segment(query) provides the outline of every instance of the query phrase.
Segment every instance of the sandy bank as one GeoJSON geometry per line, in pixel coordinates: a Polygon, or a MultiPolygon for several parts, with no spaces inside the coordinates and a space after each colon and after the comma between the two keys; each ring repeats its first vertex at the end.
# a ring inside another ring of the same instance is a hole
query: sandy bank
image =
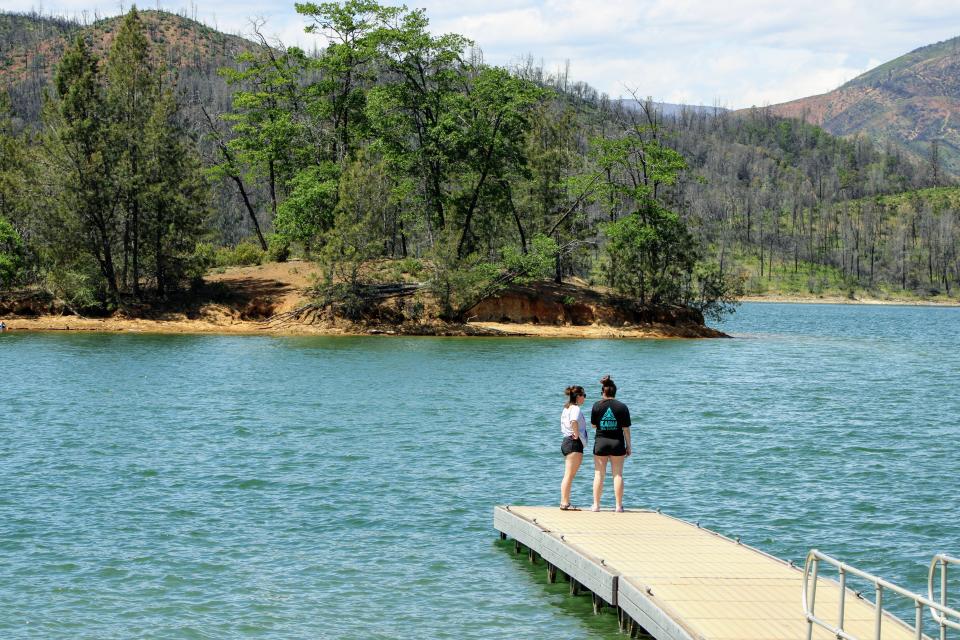
{"type": "Polygon", "coordinates": [[[279,335],[350,336],[370,335],[443,336],[485,336],[606,339],[615,338],[649,339],[726,337],[722,332],[704,327],[697,329],[664,325],[642,325],[615,327],[599,325],[583,326],[563,326],[485,322],[474,322],[463,325],[430,324],[391,326],[364,326],[347,323],[323,324],[288,324],[281,327],[275,327],[266,322],[242,321],[214,322],[207,320],[175,319],[155,320],[123,318],[82,318],[75,316],[42,316],[33,318],[5,318],[10,332],[52,332],[56,331],[164,334],[279,335]]]}
{"type": "Polygon", "coordinates": [[[845,296],[812,296],[771,294],[767,295],[743,296],[739,301],[744,302],[775,303],[804,304],[833,304],[866,305],[911,306],[954,307],[960,306],[960,301],[950,300],[922,300],[899,298],[893,298],[885,299],[869,297],[859,297],[852,299],[845,296]]]}

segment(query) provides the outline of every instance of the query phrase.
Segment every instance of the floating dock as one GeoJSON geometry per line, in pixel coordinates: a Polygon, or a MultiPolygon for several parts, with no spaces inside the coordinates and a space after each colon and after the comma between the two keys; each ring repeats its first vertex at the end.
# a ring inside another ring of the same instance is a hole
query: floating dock
{"type": "MultiPolygon", "coordinates": [[[[653,511],[610,512],[562,511],[556,507],[495,506],[494,525],[504,539],[513,537],[518,553],[525,546],[532,562],[541,556],[548,566],[548,581],[554,581],[559,570],[568,577],[572,595],[585,590],[592,594],[595,612],[605,606],[616,608],[621,629],[634,637],[651,636],[657,640],[774,640],[833,639],[841,636],[809,623],[803,601],[803,571],[787,562],[688,522],[653,511]]],[[[875,606],[838,582],[822,578],[815,579],[817,617],[828,619],[840,615],[846,637],[915,640],[920,637],[915,628],[875,606]]]]}

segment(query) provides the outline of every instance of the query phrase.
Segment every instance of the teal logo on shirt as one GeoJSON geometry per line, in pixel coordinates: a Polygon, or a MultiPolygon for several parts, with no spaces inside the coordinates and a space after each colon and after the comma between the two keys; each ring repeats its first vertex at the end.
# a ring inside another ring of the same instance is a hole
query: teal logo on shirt
{"type": "Polygon", "coordinates": [[[602,417],[600,421],[600,428],[603,430],[610,430],[618,428],[618,424],[617,420],[612,411],[612,408],[608,407],[606,411],[602,417]]]}

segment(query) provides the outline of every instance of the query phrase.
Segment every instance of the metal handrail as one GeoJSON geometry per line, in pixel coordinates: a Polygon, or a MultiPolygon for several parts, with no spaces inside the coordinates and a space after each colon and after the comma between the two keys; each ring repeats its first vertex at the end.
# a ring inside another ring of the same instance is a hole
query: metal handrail
{"type": "MultiPolygon", "coordinates": [[[[947,608],[947,576],[948,572],[947,567],[951,564],[960,565],[960,559],[944,554],[936,554],[931,561],[928,576],[928,598],[934,601],[934,578],[938,565],[940,569],[940,605],[947,608]]],[[[947,619],[947,614],[931,608],[931,616],[940,627],[940,640],[946,640],[946,631],[948,627],[960,631],[960,621],[956,621],[947,619]]]]}
{"type": "Polygon", "coordinates": [[[913,601],[915,606],[915,639],[923,640],[923,608],[927,607],[940,614],[941,638],[945,638],[945,625],[953,628],[953,621],[946,620],[946,617],[960,618],[960,612],[932,599],[906,589],[872,574],[855,568],[813,548],[808,554],[805,562],[802,589],[802,602],[808,625],[807,640],[812,638],[814,624],[827,629],[841,640],[860,640],[844,630],[844,609],[846,597],[846,578],[848,574],[864,579],[873,584],[875,591],[875,607],[874,640],[881,640],[881,631],[883,616],[883,598],[884,590],[893,592],[913,601]],[[838,568],[840,592],[837,626],[815,616],[815,603],[819,564],[820,560],[838,568]],[[811,588],[811,575],[813,579],[811,588]]]}

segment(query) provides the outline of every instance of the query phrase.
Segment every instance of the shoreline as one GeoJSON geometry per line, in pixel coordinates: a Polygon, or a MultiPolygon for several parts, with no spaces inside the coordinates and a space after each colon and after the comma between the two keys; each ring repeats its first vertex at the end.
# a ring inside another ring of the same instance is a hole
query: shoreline
{"type": "Polygon", "coordinates": [[[740,297],[738,302],[759,303],[804,304],[832,304],[855,305],[888,306],[944,307],[960,307],[960,300],[942,300],[886,299],[865,297],[851,299],[845,296],[812,296],[772,294],[768,295],[753,295],[740,297]]]}
{"type": "Polygon", "coordinates": [[[677,327],[669,325],[636,325],[620,327],[601,325],[576,326],[486,322],[474,322],[463,325],[432,324],[391,326],[387,325],[366,326],[343,322],[316,324],[286,324],[277,326],[265,321],[236,321],[227,323],[185,318],[154,320],[134,318],[88,318],[76,316],[41,316],[37,317],[3,317],[9,333],[64,332],[134,333],[163,335],[188,334],[223,335],[311,336],[321,337],[337,336],[525,337],[589,339],[704,339],[730,337],[720,331],[707,327],[677,327]]]}

